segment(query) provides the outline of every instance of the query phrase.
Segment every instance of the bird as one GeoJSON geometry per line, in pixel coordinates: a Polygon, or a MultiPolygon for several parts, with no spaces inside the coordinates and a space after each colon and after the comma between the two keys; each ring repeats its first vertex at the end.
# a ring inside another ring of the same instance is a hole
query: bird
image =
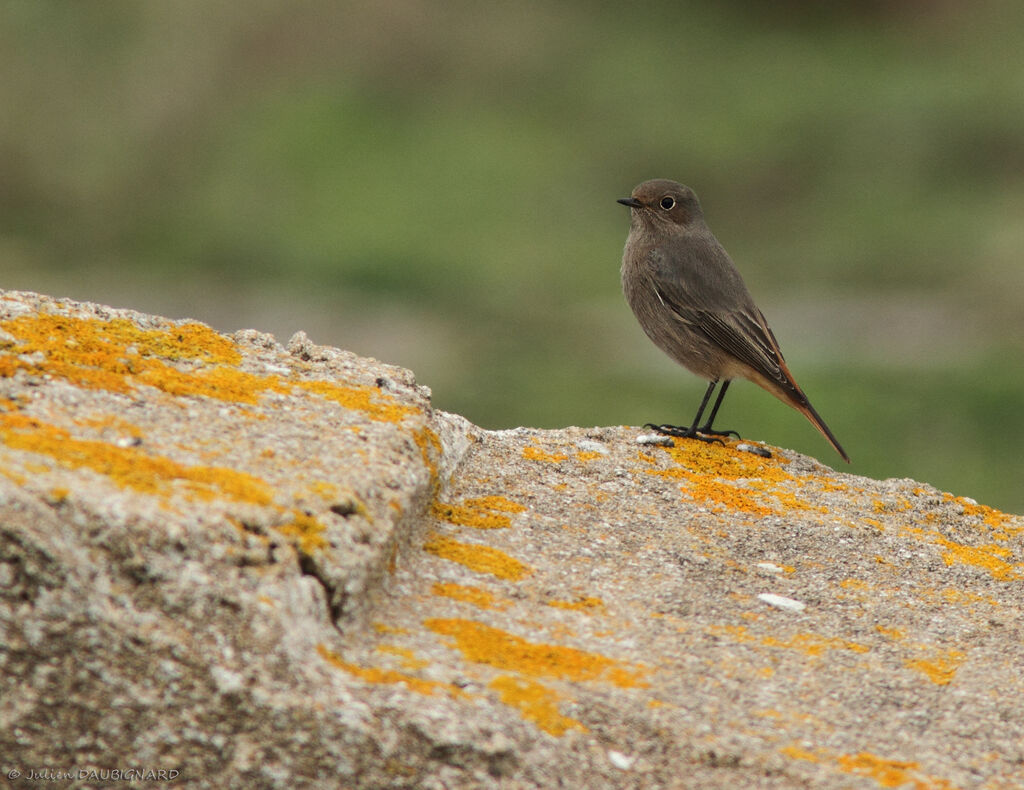
{"type": "Polygon", "coordinates": [[[630,229],[623,253],[621,274],[624,296],[648,338],[672,359],[709,383],[691,426],[645,425],[664,435],[722,442],[720,437],[738,433],[714,430],[713,423],[731,381],[738,378],[748,379],[804,415],[848,464],[851,459],[796,382],[787,365],[772,330],[756,304],[733,261],[707,225],[698,197],[691,188],[669,179],[654,179],[639,184],[628,197],[616,201],[631,209],[630,229]],[[721,386],[705,424],[699,423],[717,385],[721,386]]]}

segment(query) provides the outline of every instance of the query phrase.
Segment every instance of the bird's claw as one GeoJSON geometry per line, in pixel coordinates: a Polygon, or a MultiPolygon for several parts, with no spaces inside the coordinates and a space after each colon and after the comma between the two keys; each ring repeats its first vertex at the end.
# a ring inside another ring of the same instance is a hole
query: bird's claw
{"type": "Polygon", "coordinates": [[[690,426],[676,426],[665,424],[660,425],[651,423],[646,423],[643,427],[649,429],[661,434],[678,438],[687,438],[694,439],[708,443],[717,443],[725,447],[724,441],[720,437],[735,431],[721,432],[717,431],[707,432],[695,429],[690,426]]]}

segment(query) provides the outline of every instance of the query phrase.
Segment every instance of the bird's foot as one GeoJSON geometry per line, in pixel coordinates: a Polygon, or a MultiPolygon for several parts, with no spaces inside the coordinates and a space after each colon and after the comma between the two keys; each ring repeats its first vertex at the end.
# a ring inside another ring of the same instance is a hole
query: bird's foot
{"type": "Polygon", "coordinates": [[[719,432],[707,432],[693,428],[692,426],[676,426],[665,424],[659,424],[648,423],[643,426],[660,434],[680,438],[689,438],[694,439],[708,443],[717,443],[724,446],[724,443],[719,436],[727,434],[719,432]]]}

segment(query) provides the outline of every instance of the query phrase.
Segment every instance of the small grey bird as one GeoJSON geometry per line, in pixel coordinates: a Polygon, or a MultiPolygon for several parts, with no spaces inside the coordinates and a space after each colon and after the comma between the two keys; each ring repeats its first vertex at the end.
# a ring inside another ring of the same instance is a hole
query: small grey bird
{"type": "Polygon", "coordinates": [[[813,408],[788,369],[777,342],[730,257],[707,226],[698,200],[692,189],[671,180],[659,179],[644,182],[634,189],[631,196],[617,201],[631,208],[631,225],[624,252],[621,272],[624,295],[647,336],[670,357],[695,374],[710,382],[691,426],[648,425],[663,434],[710,441],[734,431],[716,431],[711,427],[731,380],[739,376],[753,382],[803,414],[816,427],[847,463],[850,459],[824,421],[813,408]],[[706,423],[698,425],[717,384],[722,384],[706,423]]]}

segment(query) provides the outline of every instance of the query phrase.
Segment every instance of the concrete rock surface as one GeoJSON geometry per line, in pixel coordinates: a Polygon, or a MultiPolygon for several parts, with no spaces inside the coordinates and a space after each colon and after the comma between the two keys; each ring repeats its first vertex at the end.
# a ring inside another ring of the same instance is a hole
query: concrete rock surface
{"type": "Polygon", "coordinates": [[[222,336],[202,325],[19,292],[0,292],[0,778],[13,787],[107,787],[125,782],[213,788],[890,788],[1024,787],[1024,645],[1021,632],[1024,520],[910,480],[877,481],[837,472],[812,459],[775,447],[769,459],[737,448],[676,439],[675,447],[641,444],[637,428],[487,431],[433,408],[410,372],[294,337],[285,347],[258,331],[222,336]]]}

